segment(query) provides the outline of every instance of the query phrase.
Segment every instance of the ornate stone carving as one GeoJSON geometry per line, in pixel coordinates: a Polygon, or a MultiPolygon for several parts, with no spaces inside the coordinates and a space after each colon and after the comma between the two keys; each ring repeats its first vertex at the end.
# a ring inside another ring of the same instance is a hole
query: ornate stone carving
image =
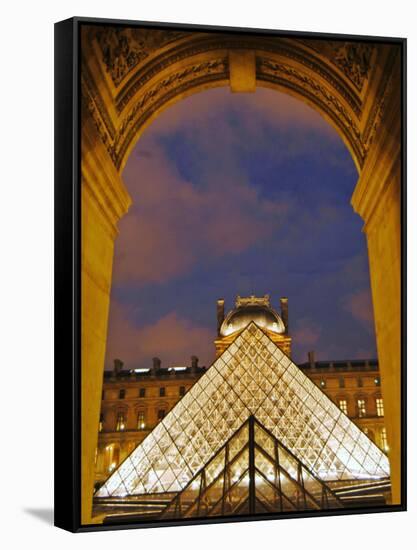
{"type": "Polygon", "coordinates": [[[235,305],[237,307],[243,307],[253,305],[263,306],[270,307],[270,296],[267,294],[262,297],[258,297],[254,295],[247,297],[241,297],[239,294],[236,298],[235,305]]]}
{"type": "Polygon", "coordinates": [[[98,107],[94,98],[90,91],[84,83],[82,83],[82,116],[90,116],[101,140],[108,152],[113,162],[116,163],[116,158],[113,141],[113,136],[103,118],[101,111],[98,107]]]}
{"type": "Polygon", "coordinates": [[[372,117],[378,124],[380,108],[375,105],[371,119],[367,121],[367,127],[361,135],[359,128],[362,111],[362,100],[359,93],[370,73],[370,60],[375,46],[363,43],[327,41],[295,40],[289,45],[287,40],[255,37],[240,37],[147,29],[123,28],[96,28],[93,36],[97,39],[104,69],[108,72],[116,86],[142,61],[152,54],[152,58],[134,78],[125,79],[115,95],[114,102],[118,120],[110,119],[108,111],[100,102],[100,94],[86,81],[88,91],[86,104],[102,139],[111,154],[116,166],[120,166],[130,140],[149,116],[166,101],[183,91],[201,83],[228,77],[227,59],[214,58],[213,60],[176,69],[173,73],[155,83],[155,79],[171,65],[184,65],[187,59],[204,52],[213,51],[213,56],[219,55],[219,51],[227,51],[234,48],[253,49],[258,52],[257,75],[260,80],[268,80],[293,89],[317,105],[331,117],[346,137],[361,166],[370,142],[368,136],[375,131],[372,117]],[[278,62],[267,57],[269,51],[271,55],[283,56],[283,60],[278,62]],[[349,86],[335,66],[339,67],[353,85],[349,86]],[[303,65],[305,70],[294,66],[293,61],[303,65]],[[175,42],[186,35],[190,40],[175,42]],[[134,106],[130,108],[131,97],[135,97],[134,106]],[[173,41],[172,47],[161,49],[173,41]]]}
{"type": "Polygon", "coordinates": [[[103,27],[96,31],[96,37],[100,47],[102,55],[102,60],[115,85],[118,86],[122,80],[136,65],[142,61],[157,49],[172,41],[187,35],[184,32],[157,30],[145,28],[123,28],[103,27]]]}
{"type": "MultiPolygon", "coordinates": [[[[278,54],[303,65],[311,72],[318,74],[327,81],[330,87],[343,97],[359,118],[361,113],[361,100],[355,89],[347,87],[345,83],[331,67],[329,63],[324,62],[318,57],[313,57],[309,51],[308,55],[298,44],[305,41],[294,40],[290,45],[285,40],[277,38],[272,40],[258,37],[254,38],[248,37],[244,38],[213,34],[200,36],[194,33],[193,40],[187,40],[184,44],[175,45],[167,52],[162,55],[156,55],[151,65],[133,79],[125,89],[121,89],[116,101],[117,112],[122,112],[125,106],[138,91],[143,86],[159,72],[172,64],[180,62],[192,56],[215,50],[250,49],[267,53],[278,54]]],[[[314,47],[314,51],[324,54],[326,58],[334,57],[334,54],[324,53],[324,44],[318,49],[314,47]]]]}
{"type": "Polygon", "coordinates": [[[370,66],[370,61],[373,50],[373,46],[365,43],[343,42],[333,42],[333,49],[335,54],[334,58],[335,62],[358,88],[360,90],[362,90],[365,81],[368,77],[370,66]]]}
{"type": "Polygon", "coordinates": [[[209,78],[213,76],[219,77],[228,75],[228,62],[227,58],[220,58],[189,66],[179,71],[173,73],[167,77],[161,80],[153,87],[149,89],[140,97],[126,117],[122,120],[114,142],[115,153],[119,160],[126,146],[125,141],[127,135],[131,130],[136,121],[146,115],[146,117],[151,115],[156,105],[160,103],[162,98],[170,95],[174,91],[187,85],[196,84],[201,82],[201,78],[209,78]]]}
{"type": "Polygon", "coordinates": [[[350,42],[313,40],[307,39],[302,39],[299,41],[326,58],[340,68],[343,72],[356,87],[360,93],[365,82],[368,78],[370,69],[370,62],[374,49],[374,45],[368,43],[350,42]]]}
{"type": "Polygon", "coordinates": [[[363,161],[364,153],[361,140],[361,133],[356,123],[342,104],[327,88],[317,82],[309,76],[290,66],[267,59],[258,59],[257,64],[257,68],[258,78],[262,79],[273,80],[275,79],[285,86],[289,84],[296,88],[302,95],[308,96],[312,96],[318,101],[339,127],[342,127],[358,157],[359,164],[363,161]]]}
{"type": "Polygon", "coordinates": [[[374,102],[373,107],[369,115],[363,134],[363,139],[365,152],[368,152],[375,137],[376,133],[384,115],[386,99],[390,93],[394,85],[393,78],[393,69],[397,56],[397,51],[393,50],[388,59],[384,72],[384,78],[379,88],[379,93],[374,102]]]}

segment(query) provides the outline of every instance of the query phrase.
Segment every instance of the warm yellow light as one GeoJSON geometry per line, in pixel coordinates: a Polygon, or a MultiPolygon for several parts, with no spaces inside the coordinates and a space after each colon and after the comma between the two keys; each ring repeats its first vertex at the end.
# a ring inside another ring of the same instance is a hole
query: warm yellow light
{"type": "MultiPolygon", "coordinates": [[[[127,493],[132,494],[142,494],[152,492],[178,491],[186,485],[203,465],[208,462],[211,453],[220,449],[227,439],[240,428],[243,420],[241,411],[230,398],[230,387],[228,381],[233,372],[237,379],[243,379],[248,367],[256,376],[251,383],[250,392],[241,395],[241,399],[247,410],[246,414],[259,415],[260,421],[268,421],[274,436],[281,439],[301,462],[307,462],[314,473],[325,480],[334,481],[340,480],[345,471],[345,479],[376,479],[389,477],[389,462],[384,453],[373,444],[360,429],[341,412],[320,389],[320,380],[315,385],[256,325],[251,324],[193,386],[186,395],[153,431],[153,435],[138,446],[127,463],[119,467],[123,479],[131,474],[127,493]],[[222,398],[231,405],[227,431],[221,427],[224,419],[219,420],[218,403],[222,398]],[[340,467],[328,466],[317,439],[326,441],[325,448],[335,456],[340,467]],[[195,460],[195,449],[191,442],[194,434],[198,434],[204,444],[204,455],[195,460]],[[264,400],[266,383],[273,376],[279,380],[279,390],[270,388],[269,399],[264,400]],[[174,444],[163,452],[157,444],[166,436],[167,431],[174,444]],[[372,461],[366,460],[368,449],[370,455],[376,458],[372,461]],[[310,437],[313,443],[312,447],[306,450],[310,437]],[[286,421],[276,426],[278,417],[286,421]],[[317,415],[313,424],[312,409],[317,415]],[[294,416],[301,422],[292,423],[294,416]],[[217,399],[207,399],[211,396],[217,399]]],[[[127,490],[120,487],[120,474],[113,472],[104,486],[99,491],[99,496],[118,495],[127,490]]],[[[144,430],[146,424],[142,413],[138,411],[137,426],[144,430]]],[[[297,480],[297,467],[287,465],[288,475],[297,480]]],[[[240,477],[244,470],[240,464],[233,473],[233,480],[240,477]]],[[[386,433],[381,432],[378,442],[386,450],[386,433]]],[[[124,421],[125,415],[119,414],[119,429],[128,429],[124,421]]],[[[274,472],[267,467],[265,474],[267,479],[274,477],[274,472]]],[[[106,465],[112,462],[114,456],[109,453],[106,465]]],[[[280,478],[282,484],[289,483],[281,473],[280,478]]],[[[244,485],[250,479],[245,475],[244,485]]]]}

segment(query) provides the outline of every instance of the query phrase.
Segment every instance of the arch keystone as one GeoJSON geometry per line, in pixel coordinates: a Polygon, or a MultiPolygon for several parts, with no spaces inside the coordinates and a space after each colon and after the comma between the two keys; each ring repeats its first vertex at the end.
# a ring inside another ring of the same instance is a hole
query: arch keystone
{"type": "Polygon", "coordinates": [[[256,91],[256,73],[255,52],[252,50],[240,50],[238,49],[229,51],[230,88],[232,92],[237,93],[241,92],[248,93],[252,93],[256,91]]]}

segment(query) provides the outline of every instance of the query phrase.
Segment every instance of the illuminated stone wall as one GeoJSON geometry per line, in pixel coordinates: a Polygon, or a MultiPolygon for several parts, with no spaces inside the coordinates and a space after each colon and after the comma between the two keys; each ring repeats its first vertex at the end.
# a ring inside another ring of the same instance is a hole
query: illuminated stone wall
{"type": "Polygon", "coordinates": [[[144,130],[166,107],[190,94],[217,86],[230,86],[232,75],[236,75],[235,85],[253,89],[253,83],[289,93],[317,109],[336,129],[349,149],[361,175],[352,201],[355,209],[363,217],[368,242],[378,350],[389,441],[394,503],[400,500],[400,408],[401,404],[400,345],[400,225],[399,206],[400,188],[399,149],[400,143],[399,46],[391,46],[281,38],[123,29],[118,31],[107,27],[89,27],[82,31],[82,98],[83,110],[82,141],[83,211],[82,244],[83,253],[82,280],[83,293],[82,314],[82,523],[91,523],[92,499],[107,325],[109,296],[111,285],[113,248],[118,221],[128,210],[130,199],[120,175],[131,150],[144,130]],[[249,49],[255,56],[246,55],[249,49]]]}

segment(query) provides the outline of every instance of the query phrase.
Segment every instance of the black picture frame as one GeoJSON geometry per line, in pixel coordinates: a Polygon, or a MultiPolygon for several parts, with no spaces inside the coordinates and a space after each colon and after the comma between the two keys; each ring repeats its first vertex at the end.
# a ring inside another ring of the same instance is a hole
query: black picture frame
{"type": "Polygon", "coordinates": [[[99,531],[184,525],[225,523],[232,522],[375,513],[393,511],[403,511],[407,510],[406,369],[406,348],[407,344],[406,327],[406,239],[406,62],[406,38],[367,36],[214,26],[77,17],[55,23],[55,263],[55,487],[55,525],[71,532],[99,531]],[[401,439],[402,493],[401,504],[367,508],[260,515],[252,517],[228,517],[187,519],[136,523],[125,521],[96,525],[82,525],[80,508],[81,480],[81,333],[81,181],[80,134],[81,130],[80,51],[80,30],[83,25],[143,27],[157,29],[166,29],[269,36],[389,43],[400,45],[402,53],[401,81],[402,91],[402,180],[401,215],[402,224],[401,251],[402,356],[401,360],[402,378],[402,400],[401,404],[402,424],[401,439]]]}

